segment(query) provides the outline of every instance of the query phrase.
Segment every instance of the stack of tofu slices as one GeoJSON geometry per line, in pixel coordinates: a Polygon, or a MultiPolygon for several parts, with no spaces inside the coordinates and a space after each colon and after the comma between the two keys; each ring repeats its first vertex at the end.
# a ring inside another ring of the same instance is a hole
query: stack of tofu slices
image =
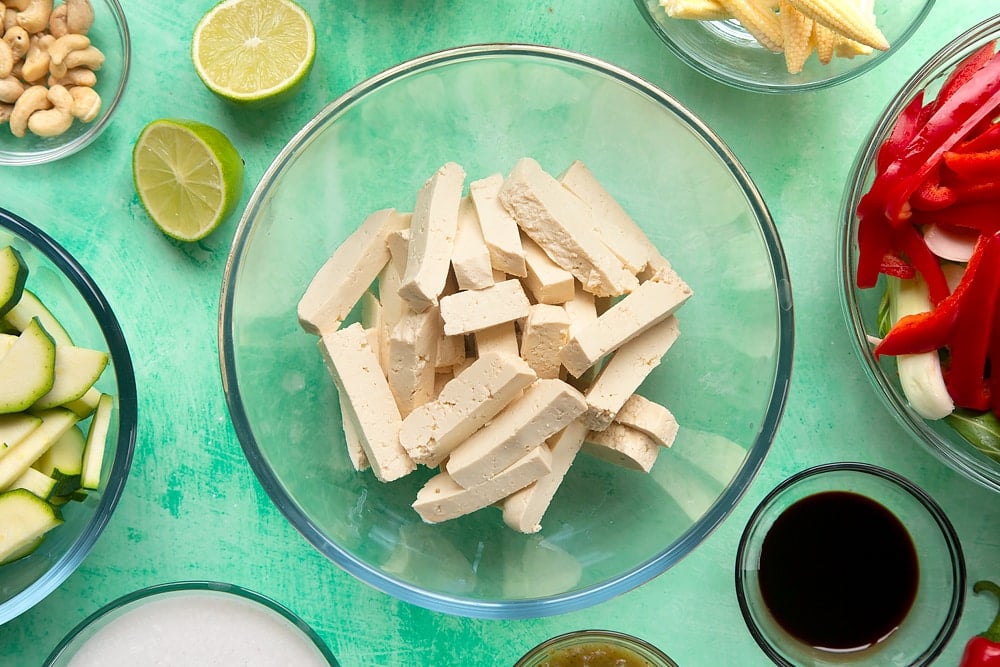
{"type": "Polygon", "coordinates": [[[506,180],[499,173],[470,183],[466,194],[464,168],[452,162],[441,167],[417,193],[412,214],[390,209],[375,211],[340,245],[315,275],[298,305],[298,321],[307,332],[320,336],[319,347],[339,393],[347,451],[356,470],[370,469],[383,483],[402,478],[421,464],[439,470],[419,492],[413,506],[425,522],[442,522],[496,503],[509,527],[529,534],[540,530],[542,517],[576,455],[581,451],[648,473],[660,448],[672,444],[678,425],[667,408],[634,393],[680,334],[675,312],[692,293],[630,217],[581,162],[574,162],[557,180],[532,159],[519,159],[506,180]],[[361,322],[343,325],[360,300],[361,322]]]}

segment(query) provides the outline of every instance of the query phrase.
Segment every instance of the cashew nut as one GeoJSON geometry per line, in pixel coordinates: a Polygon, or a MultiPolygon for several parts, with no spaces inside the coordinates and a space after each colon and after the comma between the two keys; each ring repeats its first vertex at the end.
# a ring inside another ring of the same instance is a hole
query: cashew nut
{"type": "Polygon", "coordinates": [[[82,86],[76,86],[69,89],[70,94],[73,98],[73,105],[71,109],[72,115],[77,118],[86,123],[93,121],[98,115],[101,109],[102,101],[99,95],[93,88],[82,86]]]}
{"type": "Polygon", "coordinates": [[[40,81],[49,71],[49,59],[48,49],[55,40],[51,35],[44,34],[33,36],[21,70],[21,76],[26,82],[33,83],[40,81]]]}
{"type": "Polygon", "coordinates": [[[67,24],[68,32],[78,34],[85,34],[89,31],[94,19],[94,12],[90,0],[65,0],[67,15],[67,24]]]}
{"type": "Polygon", "coordinates": [[[0,125],[1,125],[9,121],[13,108],[13,104],[0,103],[0,125]]]}
{"type": "Polygon", "coordinates": [[[3,16],[3,28],[5,32],[18,25],[16,18],[18,11],[12,7],[6,7],[3,16]]]}
{"type": "Polygon", "coordinates": [[[85,67],[95,71],[100,69],[105,60],[104,54],[97,47],[89,46],[87,48],[69,52],[64,59],[63,64],[67,69],[79,67],[85,67]]]}
{"type": "Polygon", "coordinates": [[[9,76],[0,80],[0,103],[14,103],[23,93],[25,89],[22,83],[15,77],[9,76]]]}
{"type": "Polygon", "coordinates": [[[26,89],[14,104],[9,120],[11,133],[18,137],[24,137],[28,128],[28,118],[37,111],[51,109],[52,103],[48,97],[48,91],[45,86],[35,85],[26,89]]]}
{"type": "Polygon", "coordinates": [[[4,3],[7,9],[13,9],[17,11],[21,11],[25,10],[28,6],[30,0],[5,0],[4,3]]]}
{"type": "Polygon", "coordinates": [[[53,108],[46,110],[37,110],[28,117],[28,129],[37,136],[44,137],[58,136],[68,130],[72,124],[74,118],[71,112],[74,101],[72,96],[66,88],[60,85],[56,85],[49,89],[47,97],[53,108]]]}
{"type": "Polygon", "coordinates": [[[4,41],[0,40],[0,78],[10,76],[14,63],[13,54],[8,43],[4,41]]]}
{"type": "Polygon", "coordinates": [[[70,52],[87,48],[91,44],[89,39],[86,35],[72,34],[67,34],[56,39],[48,49],[51,64],[56,65],[62,65],[65,58],[70,52]]]}
{"type": "Polygon", "coordinates": [[[12,55],[15,62],[19,61],[26,53],[30,45],[30,36],[27,30],[19,26],[13,26],[5,31],[3,39],[11,49],[12,55]]]}
{"type": "Polygon", "coordinates": [[[48,86],[57,85],[62,85],[66,87],[79,86],[93,87],[96,83],[97,79],[96,75],[92,70],[82,67],[66,70],[65,76],[57,77],[51,74],[47,80],[48,86]]]}
{"type": "Polygon", "coordinates": [[[57,38],[62,36],[68,33],[67,14],[67,7],[66,3],[62,3],[54,8],[50,15],[49,24],[49,33],[57,38]]]}
{"type": "Polygon", "coordinates": [[[18,24],[30,33],[35,33],[43,31],[48,23],[49,17],[53,8],[53,0],[28,0],[27,7],[18,13],[16,19],[18,24]]]}

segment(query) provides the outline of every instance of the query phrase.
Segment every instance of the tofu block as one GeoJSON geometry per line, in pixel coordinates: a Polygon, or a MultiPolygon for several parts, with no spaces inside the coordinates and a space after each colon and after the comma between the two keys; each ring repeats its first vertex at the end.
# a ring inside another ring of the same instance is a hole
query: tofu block
{"type": "Polygon", "coordinates": [[[406,225],[407,218],[393,209],[384,209],[372,213],[333,253],[314,276],[298,304],[297,311],[299,323],[306,332],[321,335],[336,330],[390,259],[386,239],[389,233],[406,225]]]}
{"type": "Polygon", "coordinates": [[[574,333],[560,354],[560,360],[571,374],[578,377],[601,358],[674,313],[691,295],[691,289],[679,278],[668,283],[650,279],[601,315],[593,322],[581,330],[574,333]]]}
{"type": "Polygon", "coordinates": [[[521,356],[534,371],[539,378],[558,378],[561,366],[559,359],[559,353],[569,338],[570,319],[565,309],[561,306],[544,304],[536,304],[531,306],[523,329],[521,345],[521,356]]]}
{"type": "Polygon", "coordinates": [[[444,321],[444,335],[453,335],[470,333],[507,322],[513,321],[527,316],[530,304],[519,280],[509,279],[481,290],[466,290],[441,298],[441,315],[444,321]]]}
{"type": "MultiPolygon", "coordinates": [[[[390,255],[391,260],[400,278],[405,274],[410,236],[409,222],[406,228],[393,231],[388,235],[386,240],[390,255]]],[[[412,214],[407,214],[410,220],[412,220],[412,214]]]]}
{"type": "Polygon", "coordinates": [[[459,210],[457,231],[454,252],[451,259],[453,269],[459,289],[480,289],[494,285],[493,273],[490,252],[485,242],[476,211],[469,196],[462,199],[459,210]]]}
{"type": "Polygon", "coordinates": [[[534,533],[541,530],[541,521],[565,476],[576,457],[588,432],[586,425],[579,417],[545,443],[551,454],[550,471],[528,486],[506,497],[501,503],[503,520],[508,526],[523,533],[534,533]]]}
{"type": "Polygon", "coordinates": [[[525,233],[542,248],[555,263],[575,276],[590,292],[600,296],[616,296],[630,292],[638,286],[638,280],[604,244],[595,231],[590,209],[549,174],[532,158],[524,158],[518,161],[501,188],[497,198],[511,214],[525,233]]]}
{"type": "Polygon", "coordinates": [[[631,427],[644,433],[655,441],[661,446],[668,447],[672,445],[678,431],[678,424],[673,414],[664,406],[648,399],[638,394],[633,394],[625,403],[612,421],[631,427]]]}
{"type": "Polygon", "coordinates": [[[465,177],[465,170],[457,163],[447,163],[440,168],[424,185],[418,193],[411,221],[406,266],[399,292],[400,296],[407,301],[413,310],[421,312],[438,303],[438,297],[444,287],[451,263],[458,221],[458,213],[465,177]]]}
{"type": "Polygon", "coordinates": [[[471,489],[460,486],[445,472],[440,473],[431,478],[420,490],[412,506],[426,523],[437,523],[456,518],[493,504],[505,497],[535,481],[550,470],[551,455],[547,447],[537,447],[496,476],[471,489]]]}
{"type": "Polygon", "coordinates": [[[492,266],[496,269],[510,275],[521,277],[527,275],[520,233],[517,223],[500,203],[497,197],[504,180],[502,175],[495,174],[471,183],[469,189],[469,195],[475,207],[484,239],[490,253],[492,266]]]}
{"type": "Polygon", "coordinates": [[[520,355],[517,333],[514,320],[476,331],[473,335],[476,343],[477,356],[482,356],[491,352],[498,352],[516,357],[520,355]]]}
{"type": "Polygon", "coordinates": [[[538,303],[551,304],[563,304],[573,299],[576,281],[573,275],[556,264],[546,254],[530,237],[524,236],[522,240],[527,274],[523,279],[523,284],[532,295],[538,303]]]}
{"type": "MultiPolygon", "coordinates": [[[[461,364],[466,358],[466,344],[464,335],[449,336],[444,334],[443,321],[439,316],[439,330],[436,335],[438,336],[437,354],[435,366],[439,371],[445,368],[461,364]]],[[[449,272],[443,292],[442,297],[456,293],[459,289],[453,272],[449,272]]]]}
{"type": "Polygon", "coordinates": [[[677,317],[673,315],[623,345],[614,353],[585,393],[588,406],[586,417],[587,424],[592,430],[601,431],[608,427],[626,402],[646,378],[660,363],[662,358],[680,335],[677,317]]]}
{"type": "Polygon", "coordinates": [[[566,383],[556,379],[541,379],[527,387],[520,398],[512,402],[488,424],[473,434],[454,449],[444,465],[445,469],[458,484],[466,488],[478,486],[496,475],[532,450],[542,445],[547,439],[586,411],[587,406],[583,396],[566,383]]]}
{"type": "Polygon", "coordinates": [[[398,440],[402,419],[386,379],[378,363],[376,352],[369,344],[369,337],[359,322],[344,328],[325,334],[320,338],[319,347],[329,372],[338,390],[345,398],[344,405],[357,427],[357,434],[376,478],[385,483],[403,477],[417,467],[398,440]]]}
{"type": "Polygon", "coordinates": [[[604,243],[625,265],[633,273],[638,273],[646,267],[652,244],[646,235],[630,216],[596,178],[586,165],[577,160],[558,178],[561,184],[590,207],[598,234],[604,243]]]}
{"type": "Polygon", "coordinates": [[[573,298],[564,303],[563,307],[570,319],[570,334],[574,335],[581,331],[598,317],[594,295],[584,290],[579,282],[575,282],[573,298]]]}
{"type": "Polygon", "coordinates": [[[342,418],[342,425],[345,437],[346,448],[350,462],[355,470],[360,472],[366,470],[370,467],[366,454],[358,432],[358,428],[346,402],[346,398],[344,393],[338,392],[338,396],[342,418]]]}
{"type": "Polygon", "coordinates": [[[516,356],[490,352],[480,357],[446,384],[436,399],[417,408],[403,420],[399,436],[402,445],[414,461],[433,467],[438,465],[459,445],[507,406],[521,391],[535,380],[535,374],[525,362],[516,356]]]}
{"type": "Polygon", "coordinates": [[[591,431],[586,437],[581,450],[585,453],[626,468],[650,472],[657,458],[661,446],[644,433],[623,424],[613,423],[603,431],[591,431]]]}
{"type": "Polygon", "coordinates": [[[379,360],[386,374],[390,364],[389,340],[392,331],[406,312],[410,312],[409,305],[399,296],[398,291],[401,279],[401,275],[398,271],[394,261],[389,261],[378,274],[378,285],[380,310],[379,331],[379,360]]]}
{"type": "Polygon", "coordinates": [[[437,307],[431,307],[421,312],[407,310],[390,332],[388,347],[389,361],[386,371],[389,385],[401,415],[405,417],[417,407],[434,398],[434,383],[440,327],[440,315],[437,307]]]}

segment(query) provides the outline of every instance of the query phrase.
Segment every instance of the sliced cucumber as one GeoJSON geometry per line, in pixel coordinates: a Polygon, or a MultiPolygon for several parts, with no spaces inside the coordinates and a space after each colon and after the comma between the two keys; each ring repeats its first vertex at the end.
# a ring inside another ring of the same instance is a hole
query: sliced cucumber
{"type": "Polygon", "coordinates": [[[47,500],[55,494],[58,484],[56,479],[33,468],[29,467],[19,478],[12,483],[10,489],[25,489],[42,499],[47,500]]]}
{"type": "Polygon", "coordinates": [[[62,518],[58,509],[27,490],[23,489],[15,489],[0,494],[0,563],[5,563],[17,557],[23,557],[33,545],[37,546],[38,539],[51,529],[62,523],[62,518]]]}
{"type": "Polygon", "coordinates": [[[88,430],[86,445],[82,458],[81,487],[85,489],[99,489],[104,456],[113,408],[113,397],[107,394],[102,394],[88,430]]]}
{"type": "Polygon", "coordinates": [[[0,359],[7,353],[17,340],[19,334],[13,333],[15,334],[0,333],[0,359]]]}
{"type": "Polygon", "coordinates": [[[34,293],[28,289],[24,289],[18,304],[4,315],[4,319],[18,331],[23,332],[33,318],[37,318],[57,345],[73,345],[72,339],[57,319],[34,293]]]}
{"type": "Polygon", "coordinates": [[[4,565],[13,562],[31,554],[38,548],[44,540],[44,535],[40,535],[35,540],[25,543],[24,547],[11,553],[6,557],[0,560],[0,565],[4,565]]]}
{"type": "Polygon", "coordinates": [[[93,385],[102,374],[108,362],[108,354],[102,351],[72,346],[56,346],[54,380],[51,389],[31,406],[33,410],[46,409],[59,406],[81,398],[93,385]]]}
{"type": "Polygon", "coordinates": [[[4,455],[9,448],[14,446],[23,439],[41,423],[41,419],[32,415],[24,413],[9,414],[0,415],[0,458],[4,455]]]}
{"type": "Polygon", "coordinates": [[[73,427],[77,420],[76,415],[70,411],[60,408],[35,413],[43,421],[38,427],[16,445],[8,449],[6,454],[0,460],[0,489],[6,488],[58,441],[60,437],[73,427]]]}
{"type": "Polygon", "coordinates": [[[16,305],[21,298],[28,273],[28,268],[19,252],[10,245],[0,250],[0,316],[4,315],[16,305]]]}
{"type": "Polygon", "coordinates": [[[11,413],[26,410],[39,398],[48,392],[53,386],[55,369],[55,344],[37,318],[33,318],[7,353],[0,360],[0,413],[11,413]]]}
{"type": "Polygon", "coordinates": [[[33,463],[31,467],[44,474],[53,477],[57,482],[57,487],[54,492],[55,495],[67,495],[79,488],[83,464],[83,458],[86,442],[85,437],[78,426],[74,426],[57,439],[47,451],[33,463]]]}
{"type": "Polygon", "coordinates": [[[92,386],[85,394],[78,399],[65,403],[61,406],[72,411],[82,420],[91,415],[96,409],[100,398],[102,394],[97,388],[92,386]]]}

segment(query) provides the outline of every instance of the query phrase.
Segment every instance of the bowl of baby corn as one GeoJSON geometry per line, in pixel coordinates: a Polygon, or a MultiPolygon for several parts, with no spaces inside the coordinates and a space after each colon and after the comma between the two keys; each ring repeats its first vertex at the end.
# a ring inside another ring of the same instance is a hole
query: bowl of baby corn
{"type": "Polygon", "coordinates": [[[770,93],[788,93],[829,87],[856,77],[876,66],[902,45],[920,25],[934,4],[934,0],[722,0],[635,0],[639,11],[671,52],[696,70],[715,80],[741,89],[770,93]]]}
{"type": "Polygon", "coordinates": [[[125,14],[118,0],[58,0],[54,3],[35,0],[8,0],[5,4],[0,51],[0,165],[11,166],[41,164],[72,155],[95,141],[108,125],[124,91],[130,67],[131,45],[125,14]]]}
{"type": "Polygon", "coordinates": [[[491,618],[537,617],[586,607],[641,585],[692,551],[732,511],[763,461],[783,412],[789,377],[793,334],[791,294],[781,245],[766,206],[737,160],[712,131],[670,96],[627,72],[583,55],[547,47],[509,44],[472,46],[430,54],[381,73],[328,105],[291,140],[259,183],[236,232],[223,284],[219,330],[223,383],[233,424],[252,468],[274,503],[311,544],[335,563],[380,591],[440,612],[491,618]]]}

